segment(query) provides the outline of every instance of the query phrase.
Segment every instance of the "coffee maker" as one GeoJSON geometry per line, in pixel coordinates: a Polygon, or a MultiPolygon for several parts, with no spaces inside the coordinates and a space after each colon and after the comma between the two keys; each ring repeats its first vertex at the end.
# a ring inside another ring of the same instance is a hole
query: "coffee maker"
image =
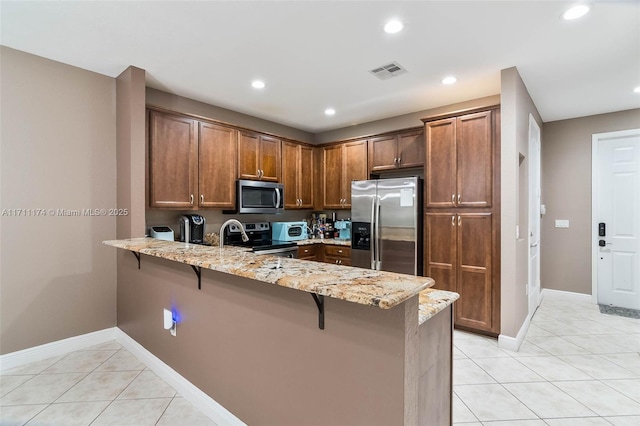
{"type": "Polygon", "coordinates": [[[188,214],[180,217],[179,221],[180,231],[180,241],[183,242],[198,244],[202,244],[204,240],[205,219],[203,216],[195,214],[188,214]]]}

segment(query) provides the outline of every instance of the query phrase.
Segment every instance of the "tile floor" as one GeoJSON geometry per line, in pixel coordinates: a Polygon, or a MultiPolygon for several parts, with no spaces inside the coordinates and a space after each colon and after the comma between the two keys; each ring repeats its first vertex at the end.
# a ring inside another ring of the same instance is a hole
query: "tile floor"
{"type": "Polygon", "coordinates": [[[214,422],[199,411],[119,344],[114,341],[46,360],[32,363],[3,372],[0,376],[0,425],[115,425],[121,426],[168,425],[208,425],[216,426],[214,422]]]}
{"type": "MultiPolygon", "coordinates": [[[[454,332],[454,423],[463,425],[544,426],[640,425],[640,320],[601,314],[596,306],[568,296],[548,295],[536,313],[520,351],[516,353],[497,348],[497,340],[459,331],[454,332]]],[[[0,375],[0,425],[195,425],[215,425],[115,341],[6,371],[0,375]]]]}
{"type": "Polygon", "coordinates": [[[470,426],[485,425],[522,426],[549,425],[553,426],[640,425],[640,320],[601,314],[597,306],[570,295],[547,295],[535,314],[521,349],[517,353],[499,349],[496,340],[458,331],[454,331],[454,424],[470,426]]]}

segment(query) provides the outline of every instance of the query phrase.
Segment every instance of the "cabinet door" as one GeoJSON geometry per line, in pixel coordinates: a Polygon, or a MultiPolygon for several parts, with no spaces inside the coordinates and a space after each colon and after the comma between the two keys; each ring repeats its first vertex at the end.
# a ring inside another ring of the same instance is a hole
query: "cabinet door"
{"type": "Polygon", "coordinates": [[[199,165],[198,169],[199,177],[199,192],[198,203],[200,207],[226,208],[231,209],[235,207],[236,191],[237,131],[228,127],[201,122],[199,126],[199,165]]]}
{"type": "Polygon", "coordinates": [[[184,208],[193,209],[195,205],[198,161],[198,146],[196,121],[185,117],[151,111],[149,122],[149,198],[151,207],[176,208],[184,208]]]}
{"type": "Polygon", "coordinates": [[[279,182],[281,173],[281,140],[265,135],[260,135],[260,147],[259,168],[261,171],[260,179],[264,181],[279,182]]]}
{"type": "Polygon", "coordinates": [[[368,159],[371,172],[388,170],[392,170],[398,168],[397,135],[390,135],[388,136],[379,137],[369,140],[368,149],[368,159]]]}
{"type": "Polygon", "coordinates": [[[398,164],[400,168],[423,167],[424,163],[425,149],[424,132],[421,130],[398,134],[397,147],[398,164]]]}
{"type": "Polygon", "coordinates": [[[302,145],[300,147],[300,157],[298,179],[298,187],[299,189],[298,196],[301,200],[301,204],[300,207],[306,209],[312,209],[314,205],[314,166],[313,168],[314,160],[314,156],[313,147],[302,145]]]}
{"type": "Polygon", "coordinates": [[[425,255],[425,275],[435,280],[435,288],[450,291],[456,291],[456,252],[457,248],[456,241],[457,221],[456,214],[452,212],[448,213],[425,213],[425,240],[424,245],[425,255]]]}
{"type": "Polygon", "coordinates": [[[284,185],[284,205],[285,209],[296,209],[300,207],[298,204],[299,194],[299,172],[300,168],[299,159],[299,155],[300,145],[290,142],[284,141],[282,144],[282,181],[284,185]]]}
{"type": "Polygon", "coordinates": [[[425,178],[426,194],[425,207],[434,208],[450,208],[455,207],[456,187],[456,119],[452,118],[425,123],[426,154],[425,159],[425,178]]]}
{"type": "Polygon", "coordinates": [[[259,180],[259,151],[260,137],[258,133],[243,131],[239,131],[238,140],[238,178],[242,179],[259,180]]]}
{"type": "Polygon", "coordinates": [[[324,209],[337,209],[342,208],[343,190],[343,168],[342,145],[335,145],[322,148],[322,201],[324,209]]]}
{"type": "Polygon", "coordinates": [[[343,169],[342,196],[346,201],[342,206],[342,208],[351,208],[351,182],[354,180],[364,180],[368,179],[367,150],[367,140],[361,140],[343,144],[343,152],[344,158],[343,169]]]}
{"type": "Polygon", "coordinates": [[[458,117],[456,125],[457,169],[457,206],[462,207],[490,207],[492,198],[493,153],[491,111],[487,111],[458,117]]]}
{"type": "Polygon", "coordinates": [[[491,331],[492,327],[492,245],[492,213],[460,213],[456,221],[457,227],[457,282],[456,291],[461,295],[456,307],[456,324],[480,330],[491,331]]]}

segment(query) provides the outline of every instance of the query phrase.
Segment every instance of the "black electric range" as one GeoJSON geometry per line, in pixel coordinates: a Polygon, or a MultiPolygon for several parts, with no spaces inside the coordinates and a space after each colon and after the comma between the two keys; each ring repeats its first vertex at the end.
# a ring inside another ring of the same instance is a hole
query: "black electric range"
{"type": "Polygon", "coordinates": [[[272,240],[271,229],[269,222],[257,222],[253,223],[243,223],[243,227],[250,240],[243,243],[240,228],[235,224],[230,224],[225,230],[224,241],[225,245],[248,247],[258,254],[270,254],[283,257],[293,258],[297,257],[297,243],[278,241],[272,240]]]}

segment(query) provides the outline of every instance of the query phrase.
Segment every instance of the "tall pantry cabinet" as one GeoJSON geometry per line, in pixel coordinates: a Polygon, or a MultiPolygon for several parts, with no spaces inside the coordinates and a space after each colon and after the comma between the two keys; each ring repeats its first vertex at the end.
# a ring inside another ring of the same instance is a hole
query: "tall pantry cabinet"
{"type": "Polygon", "coordinates": [[[427,118],[423,119],[425,126],[425,232],[424,257],[425,275],[434,278],[437,288],[457,292],[461,296],[455,307],[455,323],[457,327],[493,334],[500,334],[500,220],[499,216],[500,198],[499,186],[500,148],[500,113],[499,106],[427,118]]]}

